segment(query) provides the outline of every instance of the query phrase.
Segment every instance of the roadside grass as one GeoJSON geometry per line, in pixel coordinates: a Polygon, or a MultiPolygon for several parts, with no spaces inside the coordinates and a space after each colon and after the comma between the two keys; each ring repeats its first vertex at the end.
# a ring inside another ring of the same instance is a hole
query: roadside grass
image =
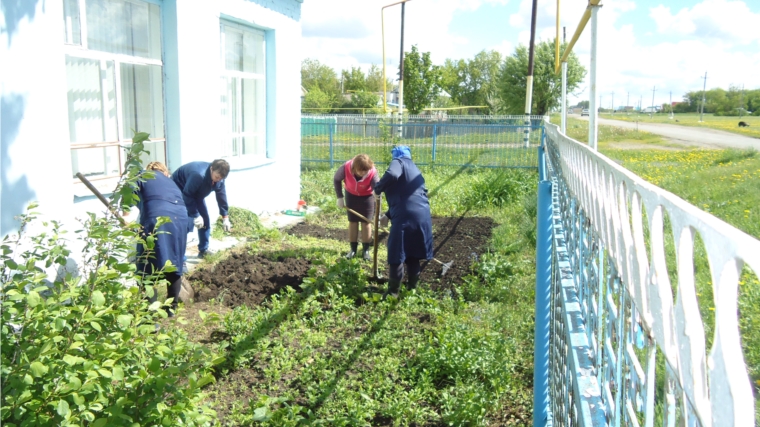
{"type": "MultiPolygon", "coordinates": [[[[490,216],[498,223],[489,248],[471,268],[472,273],[453,296],[432,292],[425,284],[398,299],[381,300],[367,288],[367,269],[358,259],[347,260],[341,256],[345,242],[286,235],[264,236],[243,249],[262,254],[311,254],[313,267],[298,294],[290,288],[258,307],[237,307],[219,319],[216,347],[228,357],[216,383],[208,387],[208,402],[219,411],[221,425],[329,425],[334,426],[407,425],[530,425],[532,409],[532,368],[535,267],[535,196],[537,176],[535,171],[451,168],[424,169],[434,216],[490,216]]],[[[301,198],[324,209],[307,219],[328,227],[346,227],[344,214],[334,207],[333,170],[303,170],[301,198]]]]}
{"type": "Polygon", "coordinates": [[[633,122],[652,123],[663,123],[676,125],[697,127],[721,130],[753,137],[760,138],[760,116],[745,116],[741,117],[735,116],[715,116],[712,114],[704,114],[702,123],[699,120],[701,116],[697,113],[685,113],[675,114],[671,120],[668,113],[649,114],[632,113],[604,113],[600,115],[603,118],[633,122]],[[749,125],[749,127],[738,127],[738,121],[743,121],[749,125]]]}
{"type": "MultiPolygon", "coordinates": [[[[605,125],[598,126],[598,142],[599,150],[602,151],[606,149],[630,147],[640,149],[645,147],[655,149],[684,149],[683,145],[671,143],[659,136],[651,133],[618,127],[605,125]]],[[[589,122],[586,120],[581,120],[568,115],[567,124],[567,136],[568,136],[580,142],[588,142],[588,136],[589,122]]],[[[559,125],[561,120],[560,115],[556,114],[551,116],[551,120],[553,124],[559,125]]]]}
{"type": "MultiPolygon", "coordinates": [[[[638,150],[602,150],[605,155],[620,162],[625,167],[650,182],[673,193],[701,209],[712,214],[755,238],[760,238],[760,192],[756,190],[760,184],[760,156],[756,150],[731,150],[654,151],[638,150]]],[[[755,391],[756,424],[760,425],[760,285],[757,273],[745,267],[740,278],[738,308],[740,315],[739,325],[744,356],[755,391]]],[[[706,345],[708,353],[714,338],[715,308],[712,282],[706,250],[702,238],[698,235],[694,247],[695,280],[701,315],[705,324],[706,345]]],[[[665,217],[665,247],[671,284],[677,280],[675,246],[669,218],[665,217]]]]}

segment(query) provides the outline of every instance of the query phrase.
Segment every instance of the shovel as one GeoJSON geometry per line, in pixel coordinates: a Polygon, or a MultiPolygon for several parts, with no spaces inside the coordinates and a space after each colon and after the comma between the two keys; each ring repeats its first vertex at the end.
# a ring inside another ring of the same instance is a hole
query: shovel
{"type": "Polygon", "coordinates": [[[373,269],[373,276],[372,281],[379,282],[378,267],[378,247],[379,249],[378,235],[379,211],[380,213],[381,206],[380,197],[376,198],[376,203],[374,215],[374,246],[373,269]]]}

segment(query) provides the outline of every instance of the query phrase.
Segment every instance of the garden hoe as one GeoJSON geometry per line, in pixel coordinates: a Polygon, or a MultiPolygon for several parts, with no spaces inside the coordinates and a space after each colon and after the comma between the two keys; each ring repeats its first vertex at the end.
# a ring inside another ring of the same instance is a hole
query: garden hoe
{"type": "Polygon", "coordinates": [[[433,260],[442,265],[442,270],[440,275],[442,278],[453,265],[454,261],[453,260],[447,263],[443,263],[443,262],[435,258],[432,258],[433,260]]]}
{"type": "MultiPolygon", "coordinates": [[[[99,191],[84,175],[79,172],[76,175],[82,182],[109,210],[118,220],[122,227],[126,227],[127,223],[123,218],[99,191]]],[[[185,303],[186,303],[194,298],[194,291],[188,280],[186,279],[186,275],[182,274],[181,287],[179,295],[179,301],[185,303]]]]}

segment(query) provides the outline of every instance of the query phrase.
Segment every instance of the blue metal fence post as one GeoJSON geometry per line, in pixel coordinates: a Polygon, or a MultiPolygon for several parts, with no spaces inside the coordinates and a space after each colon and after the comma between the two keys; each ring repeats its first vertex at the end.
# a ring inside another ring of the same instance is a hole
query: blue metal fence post
{"type": "Polygon", "coordinates": [[[543,145],[539,149],[539,168],[541,179],[538,186],[537,205],[536,281],[536,288],[534,356],[534,396],[533,427],[546,426],[550,409],[549,388],[549,376],[551,297],[552,239],[552,183],[546,177],[545,152],[543,145]]]}
{"type": "Polygon", "coordinates": [[[432,135],[432,163],[435,163],[436,159],[436,154],[437,134],[437,125],[433,124],[432,135]]]}
{"type": "Polygon", "coordinates": [[[333,134],[333,125],[332,123],[328,123],[329,133],[329,162],[331,170],[333,168],[334,158],[333,134]]]}

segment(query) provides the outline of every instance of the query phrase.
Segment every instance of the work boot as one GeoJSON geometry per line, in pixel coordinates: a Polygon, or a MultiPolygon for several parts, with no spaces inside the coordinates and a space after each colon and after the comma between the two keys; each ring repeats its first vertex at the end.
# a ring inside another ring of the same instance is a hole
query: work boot
{"type": "Polygon", "coordinates": [[[355,256],[358,249],[358,242],[350,242],[350,250],[347,254],[346,257],[347,259],[351,259],[355,256]]]}
{"type": "Polygon", "coordinates": [[[390,279],[388,282],[388,287],[386,291],[383,295],[383,300],[385,300],[386,299],[388,295],[398,298],[399,294],[400,282],[400,280],[396,280],[390,279]]]}
{"type": "Polygon", "coordinates": [[[371,259],[370,250],[370,243],[362,243],[363,249],[363,259],[365,260],[369,260],[371,259]]]}
{"type": "Polygon", "coordinates": [[[356,254],[357,253],[353,250],[351,250],[344,256],[348,259],[352,259],[356,254]]]}
{"type": "Polygon", "coordinates": [[[419,282],[420,278],[420,276],[416,276],[412,277],[409,277],[408,282],[406,286],[408,290],[412,290],[416,288],[419,282]]]}

